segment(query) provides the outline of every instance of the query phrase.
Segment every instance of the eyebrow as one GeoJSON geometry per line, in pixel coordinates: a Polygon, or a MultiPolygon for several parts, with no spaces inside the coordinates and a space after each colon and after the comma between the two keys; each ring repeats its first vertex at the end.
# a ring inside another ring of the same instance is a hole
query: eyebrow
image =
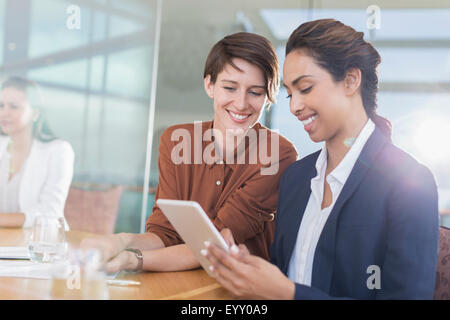
{"type": "MultiPolygon", "coordinates": [[[[308,77],[312,77],[312,75],[302,75],[298,77],[292,81],[292,85],[295,86],[298,82],[304,78],[308,77]]],[[[283,84],[286,88],[288,86],[283,82],[283,84]]]]}
{"type": "MultiPolygon", "coordinates": [[[[265,89],[267,88],[263,85],[259,86],[261,85],[253,85],[249,87],[252,88],[258,88],[265,89]]],[[[221,82],[229,82],[234,84],[238,84],[238,82],[233,80],[229,80],[223,79],[225,80],[221,80],[221,82]]]]}

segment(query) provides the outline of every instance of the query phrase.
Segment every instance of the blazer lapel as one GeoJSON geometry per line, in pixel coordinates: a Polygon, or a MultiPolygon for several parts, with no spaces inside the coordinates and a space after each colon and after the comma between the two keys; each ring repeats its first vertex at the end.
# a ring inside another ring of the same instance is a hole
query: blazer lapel
{"type": "Polygon", "coordinates": [[[348,201],[371,167],[377,155],[388,140],[376,127],[374,131],[368,140],[356,162],[335,204],[325,225],[316,248],[313,265],[312,286],[318,288],[329,294],[332,280],[335,256],[336,232],[340,212],[344,204],[348,201]]]}
{"type": "Polygon", "coordinates": [[[315,167],[315,164],[320,152],[319,150],[316,155],[311,158],[311,169],[305,170],[297,173],[299,176],[295,186],[289,186],[296,190],[289,195],[295,199],[289,199],[285,202],[295,204],[288,208],[289,212],[288,216],[289,218],[285,223],[283,247],[287,253],[282,255],[287,259],[283,262],[282,271],[287,274],[290,259],[295,246],[301,221],[309,199],[311,192],[310,182],[317,174],[315,167]]]}

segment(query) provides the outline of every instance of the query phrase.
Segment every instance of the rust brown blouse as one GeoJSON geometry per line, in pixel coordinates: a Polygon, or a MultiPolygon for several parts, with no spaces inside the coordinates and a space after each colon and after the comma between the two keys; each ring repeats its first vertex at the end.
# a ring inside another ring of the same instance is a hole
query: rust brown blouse
{"type": "MultiPolygon", "coordinates": [[[[202,141],[194,144],[194,123],[173,126],[165,130],[160,139],[158,164],[159,168],[159,182],[155,196],[155,200],[160,198],[197,201],[202,207],[218,229],[229,228],[238,244],[244,243],[251,253],[269,259],[269,246],[273,240],[274,224],[273,220],[277,204],[279,183],[284,170],[297,159],[297,153],[294,146],[285,138],[278,135],[279,146],[278,169],[277,174],[261,175],[261,168],[269,166],[266,161],[251,162],[249,154],[252,150],[247,143],[245,149],[247,164],[238,164],[237,158],[233,161],[226,163],[217,160],[209,161],[214,154],[206,161],[197,159],[195,164],[194,154],[195,150],[211,150],[211,141],[202,141]],[[171,136],[175,132],[189,133],[191,137],[190,146],[190,152],[180,151],[181,143],[184,139],[171,136]],[[188,163],[175,164],[172,157],[180,153],[188,163]]],[[[183,243],[183,241],[159,208],[155,204],[146,224],[146,230],[159,236],[166,246],[170,246],[183,243]]],[[[264,138],[268,143],[267,150],[271,150],[271,135],[278,134],[257,123],[253,128],[257,133],[258,146],[264,138]]],[[[200,126],[202,135],[213,127],[213,122],[209,121],[197,126],[197,139],[200,126]]],[[[205,152],[206,155],[212,152],[205,152]]]]}

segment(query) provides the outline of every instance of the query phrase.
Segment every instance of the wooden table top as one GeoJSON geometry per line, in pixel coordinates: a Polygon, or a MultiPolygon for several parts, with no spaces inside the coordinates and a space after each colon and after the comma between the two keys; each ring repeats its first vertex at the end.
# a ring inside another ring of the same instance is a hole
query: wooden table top
{"type": "MultiPolygon", "coordinates": [[[[134,274],[127,273],[119,274],[117,279],[121,279],[132,280],[141,282],[141,286],[118,286],[108,285],[106,290],[108,299],[130,299],[139,300],[144,299],[148,300],[163,299],[232,299],[231,295],[202,269],[178,272],[145,272],[134,274]]],[[[0,299],[77,299],[81,297],[75,295],[73,290],[69,292],[67,289],[62,288],[62,284],[57,284],[52,280],[0,277],[0,299]]],[[[0,228],[0,246],[25,246],[31,230],[23,229],[12,229],[0,228]]],[[[68,231],[67,236],[68,246],[77,247],[83,238],[95,236],[93,235],[76,231],[68,231]]]]}

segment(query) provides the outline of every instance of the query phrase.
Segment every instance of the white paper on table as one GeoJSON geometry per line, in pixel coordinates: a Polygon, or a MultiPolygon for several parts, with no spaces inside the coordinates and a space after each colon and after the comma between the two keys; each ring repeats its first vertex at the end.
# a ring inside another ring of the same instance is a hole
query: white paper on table
{"type": "Polygon", "coordinates": [[[52,264],[42,264],[36,263],[29,261],[7,260],[0,260],[0,277],[17,277],[22,278],[45,279],[52,279],[52,264]]]}
{"type": "MultiPolygon", "coordinates": [[[[55,263],[36,263],[31,261],[15,260],[0,260],[0,277],[30,278],[35,279],[52,279],[52,272],[57,268],[63,266],[67,266],[67,261],[63,261],[55,263]]],[[[107,274],[105,278],[109,280],[115,279],[119,272],[111,274],[107,274]]]]}
{"type": "Polygon", "coordinates": [[[29,252],[27,247],[0,247],[0,259],[16,259],[29,260],[29,252]]]}

